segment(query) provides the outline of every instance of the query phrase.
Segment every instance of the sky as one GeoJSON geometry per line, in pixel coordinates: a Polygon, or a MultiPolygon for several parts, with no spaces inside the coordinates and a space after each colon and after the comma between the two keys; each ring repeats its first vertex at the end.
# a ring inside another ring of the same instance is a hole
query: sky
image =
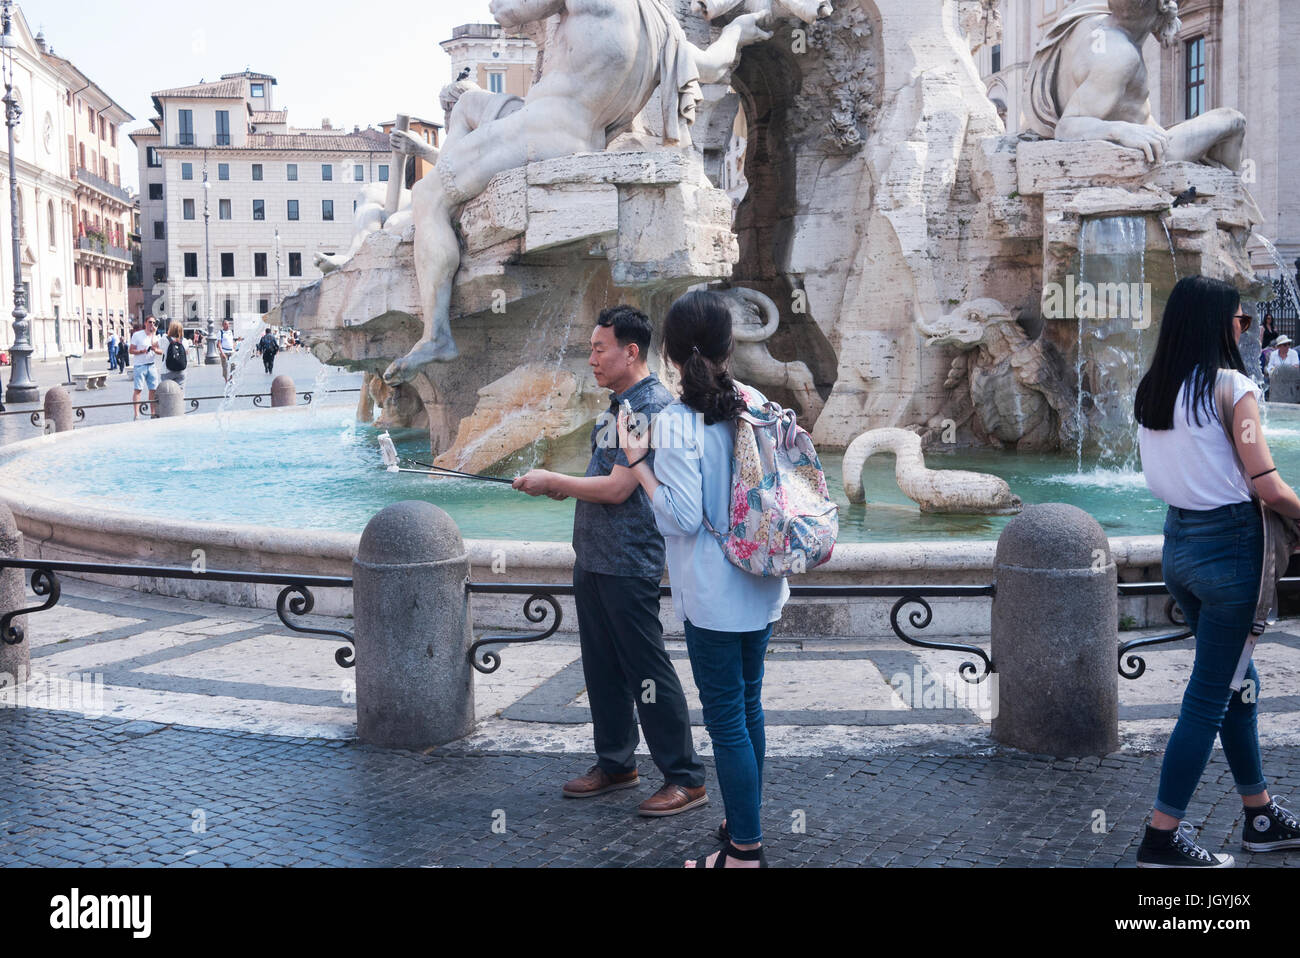
{"type": "MultiPolygon", "coordinates": [[[[343,130],[379,124],[402,112],[442,122],[436,92],[452,79],[450,61],[439,46],[457,24],[492,21],[488,0],[221,0],[214,4],[182,4],[152,0],[28,0],[19,4],[33,32],[41,30],[57,55],[66,58],[137,119],[123,127],[126,132],[145,126],[154,114],[150,93],[250,69],[275,76],[274,106],[289,110],[289,124],[317,128],[324,117],[343,130]]],[[[121,139],[123,186],[138,188],[138,168],[131,140],[121,139]]]]}

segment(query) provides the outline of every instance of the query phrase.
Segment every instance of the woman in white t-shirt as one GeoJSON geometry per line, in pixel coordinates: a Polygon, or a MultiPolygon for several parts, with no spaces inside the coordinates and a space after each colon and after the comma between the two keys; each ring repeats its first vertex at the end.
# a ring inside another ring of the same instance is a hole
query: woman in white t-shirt
{"type": "Polygon", "coordinates": [[[1210,853],[1196,843],[1191,824],[1182,821],[1218,736],[1245,806],[1242,847],[1253,852],[1300,848],[1300,821],[1270,798],[1262,769],[1257,730],[1258,671],[1251,660],[1240,686],[1235,685],[1254,623],[1263,562],[1262,520],[1252,495],[1284,515],[1300,518],[1300,499],[1276,470],[1260,428],[1259,387],[1246,374],[1237,341],[1250,324],[1235,287],[1199,275],[1179,282],[1168,300],[1152,365],[1138,387],[1135,405],[1144,475],[1151,492],[1169,505],[1162,559],[1165,582],[1196,638],[1196,657],[1176,726],[1167,746],[1155,808],[1138,853],[1138,867],[1231,867],[1232,856],[1210,853]],[[1216,411],[1215,389],[1220,375],[1233,378],[1235,448],[1246,471],[1243,475],[1216,411]]]}

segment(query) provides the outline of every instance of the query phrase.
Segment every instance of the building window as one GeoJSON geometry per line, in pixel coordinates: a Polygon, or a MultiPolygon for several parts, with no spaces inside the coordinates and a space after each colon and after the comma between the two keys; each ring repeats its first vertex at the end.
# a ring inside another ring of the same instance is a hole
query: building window
{"type": "Polygon", "coordinates": [[[110,135],[110,143],[112,147],[116,148],[117,144],[116,124],[109,127],[110,135]]]}
{"type": "Polygon", "coordinates": [[[165,221],[154,221],[153,226],[154,240],[165,240],[165,221]]]}
{"type": "Polygon", "coordinates": [[[256,252],[254,255],[254,277],[266,277],[268,274],[268,257],[266,252],[256,252]]]}
{"type": "Polygon", "coordinates": [[[229,199],[219,199],[219,220],[232,220],[232,201],[229,199]]]}
{"type": "Polygon", "coordinates": [[[287,181],[298,181],[298,164],[292,163],[287,165],[287,181]]]}
{"type": "Polygon", "coordinates": [[[263,164],[252,164],[252,181],[263,181],[263,164]]]}
{"type": "Polygon", "coordinates": [[[96,284],[96,288],[103,288],[103,268],[96,268],[95,272],[96,284]]]}
{"type": "Polygon", "coordinates": [[[194,145],[193,111],[188,109],[182,109],[178,111],[178,127],[179,145],[184,146],[190,146],[194,145]]]}
{"type": "Polygon", "coordinates": [[[193,180],[193,163],[186,162],[181,164],[181,176],[182,180],[193,180]]]}
{"type": "Polygon", "coordinates": [[[389,166],[386,164],[381,164],[378,168],[378,180],[381,182],[387,182],[389,179],[389,166]]]}
{"type": "MultiPolygon", "coordinates": [[[[156,148],[151,146],[146,148],[147,162],[148,168],[162,168],[162,162],[159,154],[156,148]]],[[[83,167],[84,165],[84,156],[83,158],[83,167]]]]}
{"type": "Polygon", "coordinates": [[[356,164],[354,167],[354,181],[359,182],[363,181],[365,178],[364,166],[360,164],[356,164]]]}
{"type": "Polygon", "coordinates": [[[255,199],[253,202],[253,221],[260,221],[265,220],[265,200],[255,199]]]}
{"type": "Polygon", "coordinates": [[[235,254],[232,252],[224,252],[220,254],[221,274],[223,278],[235,277],[235,254]]]}
{"type": "Polygon", "coordinates": [[[151,183],[149,186],[149,200],[162,200],[164,197],[163,184],[159,183],[151,183]]]}
{"type": "Polygon", "coordinates": [[[321,173],[322,181],[332,181],[333,177],[333,169],[332,164],[323,164],[321,168],[321,173]]]}
{"type": "Polygon", "coordinates": [[[289,272],[290,277],[302,277],[302,254],[299,252],[291,252],[288,254],[289,272]]]}
{"type": "Polygon", "coordinates": [[[1206,78],[1205,39],[1203,35],[1185,43],[1186,64],[1186,118],[1190,119],[1206,112],[1206,78]]]}
{"type": "Polygon", "coordinates": [[[497,72],[491,72],[488,74],[489,84],[489,91],[493,93],[500,93],[504,92],[504,74],[497,72]]]}
{"type": "Polygon", "coordinates": [[[997,44],[992,47],[991,55],[992,65],[992,73],[999,73],[1002,69],[1002,49],[1001,44],[997,44]]]}
{"type": "MultiPolygon", "coordinates": [[[[154,284],[162,284],[166,282],[166,269],[162,267],[156,267],[154,273],[154,284]]],[[[197,273],[197,260],[194,267],[197,273]]]]}
{"type": "Polygon", "coordinates": [[[322,200],[322,220],[327,221],[333,221],[334,217],[334,205],[333,200],[322,200]]]}
{"type": "Polygon", "coordinates": [[[250,96],[254,98],[265,98],[265,87],[263,83],[253,83],[251,86],[250,96]]]}
{"type": "Polygon", "coordinates": [[[234,303],[234,299],[226,298],[223,302],[223,319],[228,320],[233,320],[234,303]]]}
{"type": "Polygon", "coordinates": [[[258,300],[258,310],[259,314],[264,315],[270,311],[270,301],[266,298],[262,298],[258,300]]]}
{"type": "Polygon", "coordinates": [[[299,221],[299,200],[287,200],[287,217],[289,221],[299,221]]]}
{"type": "Polygon", "coordinates": [[[231,145],[230,127],[230,115],[228,110],[218,110],[216,113],[216,146],[227,146],[231,145]]]}
{"type": "Polygon", "coordinates": [[[52,250],[57,248],[57,224],[55,218],[55,212],[52,200],[47,202],[47,210],[49,225],[49,245],[52,250]]]}
{"type": "Polygon", "coordinates": [[[184,255],[184,274],[186,278],[198,278],[198,261],[197,252],[186,252],[184,255]]]}
{"type": "Polygon", "coordinates": [[[228,181],[230,178],[230,165],[227,163],[218,163],[218,179],[228,181]]]}
{"type": "Polygon", "coordinates": [[[195,200],[191,198],[183,199],[183,218],[186,220],[193,220],[196,218],[195,211],[195,200]]]}
{"type": "Polygon", "coordinates": [[[74,285],[81,285],[81,272],[79,264],[74,264],[74,285]]]}

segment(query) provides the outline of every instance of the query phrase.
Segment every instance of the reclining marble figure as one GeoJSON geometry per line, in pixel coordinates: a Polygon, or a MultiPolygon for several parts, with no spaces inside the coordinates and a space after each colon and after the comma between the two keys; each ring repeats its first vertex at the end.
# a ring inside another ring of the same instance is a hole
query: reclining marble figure
{"type": "Polygon", "coordinates": [[[1241,167],[1246,125],[1245,117],[1236,110],[1218,108],[1167,129],[1156,123],[1151,110],[1148,72],[1141,52],[1145,40],[1154,34],[1165,47],[1176,43],[1181,27],[1176,0],[1079,0],[1063,12],[1035,52],[1028,75],[1032,129],[1044,137],[1065,141],[1103,140],[1143,151],[1150,162],[1186,161],[1217,165],[1236,171],[1241,167]]]}
{"type": "MultiPolygon", "coordinates": [[[[448,140],[439,154],[433,174],[415,184],[411,204],[415,230],[415,263],[426,330],[411,351],[390,366],[384,376],[391,386],[411,379],[430,363],[452,361],[458,354],[450,329],[450,301],[461,252],[453,223],[457,209],[480,194],[495,174],[541,160],[604,150],[612,139],[627,129],[661,85],[665,143],[690,142],[683,128],[694,120],[695,106],[702,98],[701,83],[724,83],[738,63],[742,47],[771,38],[771,34],[759,26],[760,14],[747,14],[732,21],[706,51],[693,46],[664,0],[491,0],[491,12],[507,31],[557,14],[560,18],[548,45],[551,58],[544,73],[518,109],[448,140]]],[[[411,144],[412,138],[394,138],[394,145],[411,144]]]]}

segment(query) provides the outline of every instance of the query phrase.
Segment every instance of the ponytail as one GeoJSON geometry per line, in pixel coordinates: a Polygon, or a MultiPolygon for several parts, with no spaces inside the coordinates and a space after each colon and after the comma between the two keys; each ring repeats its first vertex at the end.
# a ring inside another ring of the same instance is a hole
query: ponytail
{"type": "Polygon", "coordinates": [[[689,293],[677,300],[669,310],[664,329],[664,348],[669,358],[681,368],[681,397],[684,404],[704,416],[706,425],[737,420],[746,407],[739,395],[729,369],[729,361],[734,347],[731,313],[725,298],[714,292],[699,291],[689,293]]]}

